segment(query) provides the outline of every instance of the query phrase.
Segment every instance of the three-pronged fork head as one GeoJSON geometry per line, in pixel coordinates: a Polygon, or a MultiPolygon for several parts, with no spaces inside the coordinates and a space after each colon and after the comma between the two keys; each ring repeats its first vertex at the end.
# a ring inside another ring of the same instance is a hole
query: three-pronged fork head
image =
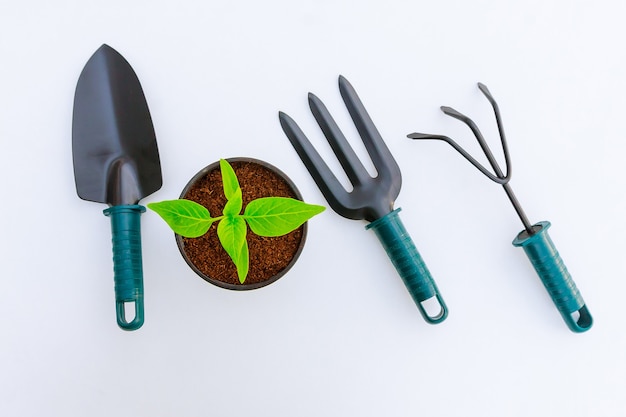
{"type": "Polygon", "coordinates": [[[340,93],[365,146],[377,172],[377,177],[372,177],[366,170],[326,107],[318,97],[310,92],[308,98],[311,111],[338,159],[353,187],[351,192],[346,191],[337,178],[293,119],[283,112],[278,113],[281,126],[331,207],[339,214],[350,219],[364,219],[371,222],[393,211],[393,204],[401,189],[401,174],[398,166],[367,112],[353,87],[344,77],[340,75],[339,80],[340,93]]]}

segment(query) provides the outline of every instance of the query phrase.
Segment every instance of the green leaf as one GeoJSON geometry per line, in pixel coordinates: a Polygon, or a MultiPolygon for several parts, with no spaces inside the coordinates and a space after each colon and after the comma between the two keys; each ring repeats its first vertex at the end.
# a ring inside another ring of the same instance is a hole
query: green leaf
{"type": "Polygon", "coordinates": [[[247,227],[245,221],[242,217],[226,217],[219,222],[217,229],[218,237],[222,245],[236,266],[239,279],[242,284],[245,280],[249,267],[249,259],[248,248],[246,239],[247,227]]]}
{"type": "Polygon", "coordinates": [[[231,197],[224,206],[223,213],[224,216],[238,216],[242,209],[243,202],[242,197],[242,193],[241,189],[237,189],[235,193],[231,195],[231,197]]]}
{"type": "Polygon", "coordinates": [[[237,268],[238,277],[241,284],[245,282],[247,275],[249,271],[249,252],[248,247],[247,240],[244,240],[244,243],[242,247],[240,252],[238,264],[236,264],[237,268]]]}
{"type": "Polygon", "coordinates": [[[220,159],[220,166],[221,172],[224,191],[227,200],[235,199],[237,193],[241,194],[241,190],[235,173],[231,165],[225,159],[220,159]]]}
{"type": "Polygon", "coordinates": [[[296,229],[309,219],[325,210],[325,207],[317,205],[311,205],[295,199],[280,197],[268,197],[256,199],[252,201],[247,205],[243,216],[254,233],[260,236],[272,237],[284,235],[296,229]]]}
{"type": "Polygon", "coordinates": [[[188,200],[181,199],[177,200],[169,200],[147,204],[147,207],[154,211],[162,217],[174,232],[182,236],[192,238],[201,236],[206,233],[215,219],[211,218],[208,209],[198,203],[188,200]]]}
{"type": "Polygon", "coordinates": [[[224,191],[227,201],[223,211],[223,215],[228,216],[236,216],[240,214],[243,205],[242,196],[242,192],[235,173],[231,165],[225,159],[220,159],[220,166],[224,191]]]}

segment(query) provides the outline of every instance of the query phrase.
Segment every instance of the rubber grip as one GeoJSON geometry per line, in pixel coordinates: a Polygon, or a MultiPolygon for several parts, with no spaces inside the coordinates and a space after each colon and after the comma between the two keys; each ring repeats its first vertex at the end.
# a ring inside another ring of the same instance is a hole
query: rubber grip
{"type": "Polygon", "coordinates": [[[446,319],[448,312],[447,308],[428,269],[411,238],[407,232],[398,214],[401,209],[399,208],[367,225],[366,229],[370,229],[375,232],[417,306],[424,319],[429,323],[434,324],[439,323],[446,319]],[[440,306],[439,314],[434,315],[429,314],[422,303],[434,297],[440,306]]]}
{"type": "Polygon", "coordinates": [[[567,325],[574,332],[583,332],[589,330],[593,324],[593,320],[582,297],[564,263],[554,245],[547,231],[551,224],[546,220],[533,225],[534,234],[530,235],[525,231],[520,232],[513,242],[514,246],[523,248],[525,252],[567,325]],[[578,317],[573,316],[578,312],[578,317]]]}
{"type": "Polygon", "coordinates": [[[115,294],[117,323],[123,330],[136,330],[144,324],[143,277],[140,220],[141,213],[146,211],[145,207],[138,205],[118,205],[104,210],[104,215],[110,218],[111,224],[114,271],[115,294]],[[134,317],[132,321],[127,321],[125,309],[129,303],[134,304],[134,317]]]}

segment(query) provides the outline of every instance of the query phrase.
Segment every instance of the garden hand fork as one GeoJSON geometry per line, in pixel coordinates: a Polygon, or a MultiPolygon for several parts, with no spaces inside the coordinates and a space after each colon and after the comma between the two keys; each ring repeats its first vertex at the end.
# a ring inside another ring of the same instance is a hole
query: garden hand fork
{"type": "Polygon", "coordinates": [[[333,210],[342,216],[351,219],[368,221],[367,229],[371,229],[375,232],[425,320],[429,323],[434,324],[441,322],[447,317],[447,308],[430,273],[398,215],[400,208],[394,210],[393,204],[401,189],[401,176],[400,169],[369,116],[353,87],[344,77],[339,76],[340,93],[373,163],[378,175],[374,178],[370,176],[321,100],[310,92],[308,97],[311,110],[316,120],[331,146],[353,187],[353,191],[347,192],[296,123],[287,114],[280,112],[279,117],[282,128],[333,210]],[[425,302],[431,299],[439,304],[439,311],[432,314],[425,307],[425,302]]]}

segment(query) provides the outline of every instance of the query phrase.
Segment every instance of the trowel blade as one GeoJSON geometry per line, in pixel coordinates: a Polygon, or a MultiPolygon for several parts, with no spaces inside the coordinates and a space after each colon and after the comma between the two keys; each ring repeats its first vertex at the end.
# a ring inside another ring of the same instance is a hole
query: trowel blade
{"type": "Polygon", "coordinates": [[[76,186],[79,197],[85,200],[106,203],[112,206],[137,203],[142,198],[158,190],[163,184],[158,150],[152,121],[143,91],[137,76],[128,62],[116,51],[107,45],[102,45],[87,62],[78,80],[74,101],[72,135],[73,160],[76,186]]]}

